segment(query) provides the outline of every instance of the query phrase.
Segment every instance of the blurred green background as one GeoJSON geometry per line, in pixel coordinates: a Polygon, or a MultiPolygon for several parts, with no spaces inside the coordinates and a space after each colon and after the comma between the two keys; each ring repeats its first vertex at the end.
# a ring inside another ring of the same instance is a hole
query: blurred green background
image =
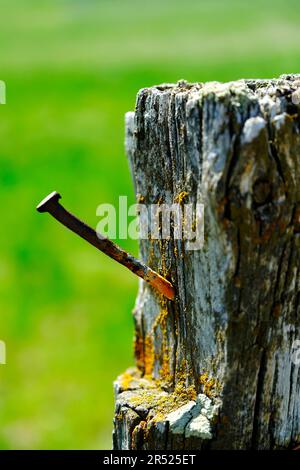
{"type": "MultiPolygon", "coordinates": [[[[133,363],[132,350],[133,327],[131,313],[137,289],[137,281],[131,274],[61,227],[47,215],[38,215],[34,209],[40,199],[54,189],[61,192],[65,205],[95,227],[98,220],[95,213],[97,205],[104,202],[116,204],[120,195],[127,195],[134,202],[132,186],[124,150],[124,112],[133,109],[138,89],[163,82],[173,82],[183,78],[190,81],[227,80],[249,77],[272,77],[284,73],[299,71],[300,47],[300,4],[297,0],[234,1],[201,1],[179,0],[142,2],[131,0],[37,0],[1,0],[0,55],[0,78],[7,84],[7,104],[0,107],[0,175],[1,207],[0,256],[0,337],[7,345],[7,365],[0,367],[0,449],[110,448],[113,410],[112,382],[118,374],[133,363]]],[[[138,253],[135,242],[121,241],[124,247],[138,253]]]]}

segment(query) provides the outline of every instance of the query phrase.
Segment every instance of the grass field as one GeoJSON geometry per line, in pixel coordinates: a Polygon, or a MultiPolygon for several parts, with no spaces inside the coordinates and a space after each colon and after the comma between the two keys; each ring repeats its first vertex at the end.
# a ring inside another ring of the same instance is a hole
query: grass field
{"type": "MultiPolygon", "coordinates": [[[[34,210],[40,199],[54,189],[62,192],[64,204],[96,227],[96,206],[102,202],[117,203],[119,195],[128,195],[133,203],[133,193],[124,150],[124,113],[134,108],[136,92],[143,87],[184,78],[190,81],[231,80],[243,77],[270,77],[300,70],[300,3],[292,0],[254,1],[250,3],[234,0],[215,1],[167,0],[140,2],[132,0],[39,0],[1,0],[0,77],[7,84],[7,104],[0,107],[0,185],[1,207],[0,253],[0,338],[7,344],[7,365],[0,367],[0,449],[110,448],[113,405],[112,380],[133,362],[132,353],[133,328],[131,314],[138,283],[132,275],[45,216],[39,215],[34,210]]],[[[121,245],[137,253],[136,243],[124,240],[121,245]]]]}

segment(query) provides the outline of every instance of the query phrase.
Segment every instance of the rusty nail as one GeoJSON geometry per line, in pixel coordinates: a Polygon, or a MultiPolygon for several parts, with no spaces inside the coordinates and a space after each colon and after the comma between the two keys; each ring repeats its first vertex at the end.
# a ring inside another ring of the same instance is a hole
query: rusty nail
{"type": "Polygon", "coordinates": [[[162,294],[170,300],[174,300],[175,296],[175,290],[172,284],[167,280],[142,262],[131,255],[103,235],[93,229],[68,211],[58,202],[61,197],[60,194],[54,191],[42,200],[36,208],[38,212],[48,212],[57,220],[69,229],[110,257],[127,268],[155,288],[162,294]]]}

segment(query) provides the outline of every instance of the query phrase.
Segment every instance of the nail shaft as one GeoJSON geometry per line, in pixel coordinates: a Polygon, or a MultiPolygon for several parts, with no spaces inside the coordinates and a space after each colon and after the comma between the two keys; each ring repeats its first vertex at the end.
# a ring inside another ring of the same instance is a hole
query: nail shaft
{"type": "Polygon", "coordinates": [[[37,207],[37,211],[50,213],[53,217],[69,229],[110,257],[127,268],[132,272],[144,280],[155,288],[168,299],[173,300],[175,296],[175,291],[173,285],[167,280],[142,262],[123,250],[123,249],[79,219],[68,211],[58,202],[61,197],[59,193],[53,192],[43,199],[37,207]]]}

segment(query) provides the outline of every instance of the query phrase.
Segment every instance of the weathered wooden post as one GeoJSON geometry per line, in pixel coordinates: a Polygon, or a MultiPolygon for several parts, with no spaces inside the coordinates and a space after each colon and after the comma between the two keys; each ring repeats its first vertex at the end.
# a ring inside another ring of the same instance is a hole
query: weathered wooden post
{"type": "Polygon", "coordinates": [[[228,83],[189,84],[183,81],[175,85],[163,85],[141,90],[138,95],[135,112],[126,116],[126,144],[137,197],[140,203],[203,202],[205,207],[205,241],[202,250],[186,250],[185,240],[140,240],[140,251],[143,261],[172,281],[178,294],[173,302],[158,296],[146,283],[141,283],[134,313],[136,368],[121,375],[115,384],[116,402],[113,439],[115,449],[263,449],[290,448],[300,442],[300,376],[294,348],[300,338],[300,83],[300,76],[287,75],[275,80],[244,80],[228,83]]]}

